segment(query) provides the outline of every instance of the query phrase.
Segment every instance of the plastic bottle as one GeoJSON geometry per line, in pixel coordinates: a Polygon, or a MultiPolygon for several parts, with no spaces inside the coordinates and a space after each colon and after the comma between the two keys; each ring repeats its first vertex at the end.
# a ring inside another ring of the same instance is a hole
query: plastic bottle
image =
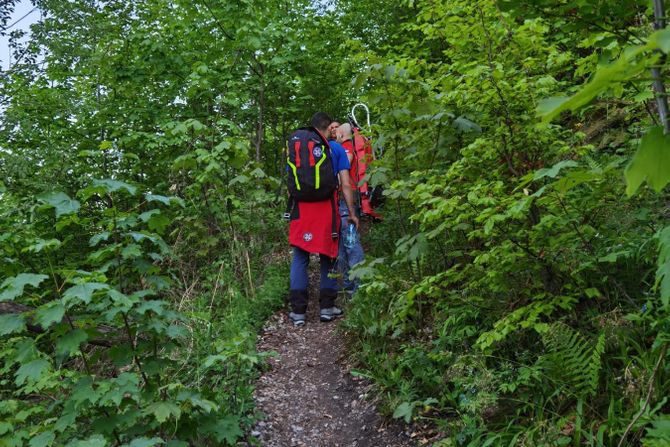
{"type": "Polygon", "coordinates": [[[344,246],[347,248],[352,248],[356,245],[358,238],[355,225],[351,222],[347,227],[344,236],[344,246]]]}

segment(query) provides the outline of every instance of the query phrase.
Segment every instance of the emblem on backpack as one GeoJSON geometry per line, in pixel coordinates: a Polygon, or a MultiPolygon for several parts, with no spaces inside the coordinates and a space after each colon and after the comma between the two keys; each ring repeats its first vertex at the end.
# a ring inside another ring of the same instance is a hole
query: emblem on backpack
{"type": "Polygon", "coordinates": [[[315,146],[312,152],[315,158],[319,158],[322,156],[323,152],[322,147],[320,146],[315,146]]]}
{"type": "Polygon", "coordinates": [[[303,238],[305,242],[310,242],[313,238],[313,234],[308,232],[303,234],[303,238]]]}

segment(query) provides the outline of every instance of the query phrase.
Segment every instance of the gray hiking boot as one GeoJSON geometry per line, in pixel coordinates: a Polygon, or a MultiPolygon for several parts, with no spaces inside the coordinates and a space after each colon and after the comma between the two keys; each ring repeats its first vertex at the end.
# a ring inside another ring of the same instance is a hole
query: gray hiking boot
{"type": "Polygon", "coordinates": [[[306,318],[305,314],[300,314],[292,312],[290,312],[289,315],[290,320],[292,321],[294,326],[297,327],[304,326],[305,324],[306,318]]]}
{"type": "Polygon", "coordinates": [[[324,308],[320,310],[320,322],[329,322],[343,315],[343,310],[334,306],[329,308],[324,308]]]}

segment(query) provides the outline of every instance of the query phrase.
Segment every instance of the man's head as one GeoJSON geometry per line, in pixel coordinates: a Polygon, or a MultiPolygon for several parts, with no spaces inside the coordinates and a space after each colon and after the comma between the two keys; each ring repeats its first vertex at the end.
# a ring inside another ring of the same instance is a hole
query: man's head
{"type": "Polygon", "coordinates": [[[329,115],[324,112],[317,112],[312,116],[311,121],[311,125],[323,134],[326,135],[328,134],[328,129],[330,125],[333,121],[329,115]]]}
{"type": "Polygon", "coordinates": [[[350,123],[346,123],[339,126],[336,131],[336,141],[341,142],[349,140],[352,138],[352,129],[350,123]]]}
{"type": "Polygon", "coordinates": [[[329,125],[328,130],[328,135],[329,139],[335,140],[336,138],[336,132],[339,127],[340,127],[340,123],[338,121],[334,121],[329,125]]]}

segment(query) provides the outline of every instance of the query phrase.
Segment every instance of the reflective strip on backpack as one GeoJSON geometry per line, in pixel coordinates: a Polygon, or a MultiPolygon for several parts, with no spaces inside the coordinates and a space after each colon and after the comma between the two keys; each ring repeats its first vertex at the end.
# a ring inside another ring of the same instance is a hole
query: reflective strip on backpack
{"type": "Polygon", "coordinates": [[[315,169],[315,189],[319,189],[320,185],[320,165],[324,162],[327,157],[327,153],[324,149],[322,156],[316,164],[315,169]]]}
{"type": "MultiPolygon", "coordinates": [[[[294,177],[297,190],[300,191],[301,189],[300,184],[298,178],[296,165],[292,163],[288,157],[287,158],[287,163],[291,168],[294,177]]],[[[318,170],[317,172],[317,185],[318,183],[318,170]]]]}

